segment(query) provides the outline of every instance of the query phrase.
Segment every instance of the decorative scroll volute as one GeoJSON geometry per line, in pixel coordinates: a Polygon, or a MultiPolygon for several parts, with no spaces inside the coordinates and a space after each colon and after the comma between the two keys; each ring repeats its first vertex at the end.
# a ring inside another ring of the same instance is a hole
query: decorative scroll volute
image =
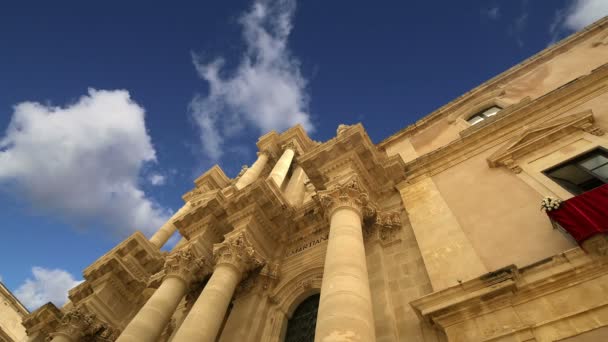
{"type": "Polygon", "coordinates": [[[330,218],[337,209],[347,207],[355,210],[362,219],[373,216],[375,215],[376,211],[375,207],[369,203],[369,197],[367,193],[361,185],[357,177],[352,177],[346,182],[338,185],[329,190],[319,192],[318,197],[319,204],[325,209],[326,216],[330,218]]]}
{"type": "Polygon", "coordinates": [[[197,257],[190,246],[177,251],[168,255],[166,259],[164,268],[165,278],[170,277],[175,277],[181,279],[189,286],[193,282],[199,280],[202,276],[210,271],[210,268],[205,261],[205,257],[197,257]]]}
{"type": "Polygon", "coordinates": [[[242,274],[263,265],[263,260],[255,250],[253,246],[243,232],[241,232],[236,235],[232,236],[225,241],[219,244],[215,244],[213,252],[216,267],[222,264],[228,264],[238,269],[242,274]]]}

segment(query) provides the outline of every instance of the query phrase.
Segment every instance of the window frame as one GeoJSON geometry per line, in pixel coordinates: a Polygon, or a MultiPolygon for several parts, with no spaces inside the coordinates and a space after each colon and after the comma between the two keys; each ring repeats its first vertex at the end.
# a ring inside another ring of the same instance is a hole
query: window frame
{"type": "Polygon", "coordinates": [[[484,121],[496,116],[497,115],[505,108],[497,103],[493,103],[493,104],[483,107],[483,109],[477,111],[473,114],[467,117],[465,120],[470,126],[473,126],[483,122],[484,121]],[[493,115],[484,115],[486,114],[484,113],[493,108],[498,108],[498,112],[497,110],[493,115]],[[482,119],[474,123],[471,122],[472,119],[477,117],[482,119]]]}
{"type": "MultiPolygon", "coordinates": [[[[588,191],[581,188],[578,185],[566,183],[567,181],[550,175],[550,173],[555,171],[568,165],[571,165],[587,174],[593,178],[600,181],[605,184],[608,184],[608,178],[597,175],[590,170],[580,165],[581,162],[590,158],[592,153],[596,153],[605,157],[608,158],[608,149],[602,146],[596,146],[595,148],[588,150],[548,168],[542,171],[542,174],[557,184],[566,191],[574,196],[577,196],[588,191]]],[[[606,163],[594,168],[596,169],[603,166],[608,165],[606,163]]]]}

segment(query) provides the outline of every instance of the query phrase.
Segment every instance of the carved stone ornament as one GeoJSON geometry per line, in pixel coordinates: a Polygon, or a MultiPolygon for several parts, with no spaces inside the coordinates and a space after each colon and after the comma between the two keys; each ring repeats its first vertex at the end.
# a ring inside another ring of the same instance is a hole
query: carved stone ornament
{"type": "Polygon", "coordinates": [[[62,318],[55,332],[49,335],[48,340],[52,340],[55,336],[62,335],[72,340],[78,340],[87,335],[94,333],[98,323],[95,315],[87,312],[80,307],[76,307],[65,314],[62,318]]]}
{"type": "Polygon", "coordinates": [[[283,150],[291,149],[296,154],[300,153],[299,152],[297,144],[292,140],[291,140],[287,142],[282,146],[283,150]]]}
{"type": "Polygon", "coordinates": [[[249,166],[247,165],[243,165],[239,173],[235,179],[237,179],[241,177],[249,168],[249,166]]]}
{"type": "Polygon", "coordinates": [[[522,172],[522,168],[512,159],[507,159],[503,161],[503,163],[507,168],[513,172],[513,173],[518,174],[522,172]]]}
{"type": "Polygon", "coordinates": [[[379,236],[382,241],[388,241],[392,240],[396,232],[401,226],[401,216],[399,212],[395,211],[390,211],[392,212],[388,212],[377,214],[375,226],[376,225],[379,231],[379,236]]]}
{"type": "Polygon", "coordinates": [[[398,230],[402,227],[401,222],[401,214],[397,211],[389,211],[385,212],[376,212],[374,217],[364,224],[363,231],[365,239],[369,239],[376,236],[381,242],[386,243],[392,242],[394,240],[398,230]]]}
{"type": "Polygon", "coordinates": [[[349,128],[353,126],[351,125],[339,124],[337,129],[336,134],[339,135],[346,131],[349,128]]]}
{"type": "Polygon", "coordinates": [[[366,191],[361,186],[358,177],[353,177],[344,183],[336,186],[332,189],[320,192],[318,196],[320,204],[325,210],[328,217],[331,217],[334,211],[340,208],[347,207],[356,210],[361,218],[372,217],[376,214],[376,209],[369,202],[369,197],[366,191]]]}
{"type": "Polygon", "coordinates": [[[189,285],[194,281],[199,280],[209,269],[207,266],[203,257],[196,257],[190,248],[184,248],[168,255],[166,259],[164,268],[165,278],[170,277],[176,277],[181,279],[189,285]]]}
{"type": "Polygon", "coordinates": [[[595,122],[585,122],[581,124],[576,127],[581,129],[585,132],[596,136],[603,136],[605,133],[600,127],[595,124],[595,122]]]}
{"type": "Polygon", "coordinates": [[[260,267],[263,263],[261,258],[256,251],[243,232],[242,232],[234,236],[219,244],[214,245],[213,253],[215,261],[216,267],[221,264],[229,264],[237,268],[240,272],[245,273],[253,269],[260,267]]]}

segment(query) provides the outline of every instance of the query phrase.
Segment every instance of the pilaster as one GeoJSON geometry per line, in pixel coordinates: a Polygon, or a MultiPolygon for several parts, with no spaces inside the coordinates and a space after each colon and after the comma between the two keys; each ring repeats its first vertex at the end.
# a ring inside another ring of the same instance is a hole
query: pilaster
{"type": "Polygon", "coordinates": [[[432,285],[435,291],[443,289],[478,276],[488,271],[476,252],[456,218],[431,178],[427,177],[413,184],[403,183],[399,186],[402,200],[406,209],[432,285]]]}

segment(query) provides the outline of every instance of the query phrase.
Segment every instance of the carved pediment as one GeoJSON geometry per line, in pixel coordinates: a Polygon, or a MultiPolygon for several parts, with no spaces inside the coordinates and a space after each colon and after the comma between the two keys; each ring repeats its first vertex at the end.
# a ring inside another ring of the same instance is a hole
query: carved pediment
{"type": "Polygon", "coordinates": [[[506,143],[487,159],[489,166],[494,167],[504,166],[508,167],[517,173],[521,172],[521,168],[516,164],[515,160],[556,140],[575,131],[580,130],[596,135],[603,135],[604,133],[595,123],[592,110],[582,112],[563,117],[536,125],[529,127],[524,127],[523,131],[517,136],[506,143]]]}

